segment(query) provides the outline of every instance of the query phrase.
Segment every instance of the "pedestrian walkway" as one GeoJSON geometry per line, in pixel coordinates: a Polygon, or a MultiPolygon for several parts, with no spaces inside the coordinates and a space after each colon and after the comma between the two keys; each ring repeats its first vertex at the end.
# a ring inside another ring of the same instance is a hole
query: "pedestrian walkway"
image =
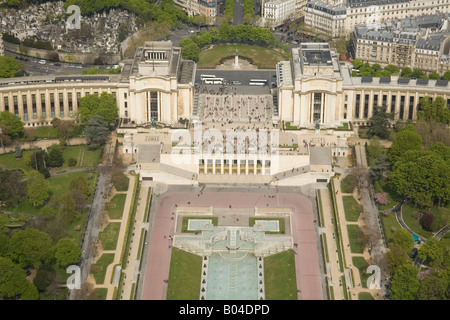
{"type": "Polygon", "coordinates": [[[130,211],[133,195],[134,186],[136,177],[132,175],[128,175],[129,179],[129,184],[123,212],[121,219],[108,220],[108,223],[115,222],[120,222],[120,228],[117,241],[116,250],[100,250],[100,252],[97,252],[96,260],[100,258],[102,254],[111,253],[115,254],[113,262],[107,267],[106,273],[105,280],[103,284],[97,284],[91,274],[89,277],[89,281],[94,283],[94,289],[99,288],[106,288],[108,291],[106,296],[106,300],[114,300],[114,288],[117,286],[110,282],[114,275],[116,265],[120,264],[121,255],[123,250],[124,240],[126,233],[128,217],[129,217],[130,211]]]}
{"type": "Polygon", "coordinates": [[[344,268],[351,270],[352,274],[353,274],[355,283],[347,283],[347,287],[349,288],[349,294],[351,294],[351,299],[357,299],[358,294],[361,292],[369,292],[375,297],[379,290],[374,289],[362,289],[361,276],[358,268],[353,265],[352,257],[364,257],[367,262],[370,263],[370,256],[366,250],[362,253],[352,253],[351,250],[350,241],[347,226],[353,224],[357,224],[362,230],[364,225],[362,218],[361,214],[357,223],[353,222],[346,222],[345,213],[342,196],[352,194],[342,194],[341,185],[341,180],[346,176],[341,176],[336,179],[332,179],[333,186],[335,191],[335,199],[338,212],[338,218],[341,225],[341,235],[344,255],[346,264],[344,268]]]}

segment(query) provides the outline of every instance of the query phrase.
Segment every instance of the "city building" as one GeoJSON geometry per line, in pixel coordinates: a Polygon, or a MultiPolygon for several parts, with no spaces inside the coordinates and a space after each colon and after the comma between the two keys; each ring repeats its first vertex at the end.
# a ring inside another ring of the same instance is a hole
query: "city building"
{"type": "Polygon", "coordinates": [[[294,19],[299,11],[296,11],[297,0],[275,0],[273,1],[269,1],[264,3],[263,10],[263,14],[264,24],[269,27],[276,27],[289,21],[294,19]]]}
{"type": "Polygon", "coordinates": [[[195,15],[202,15],[212,19],[210,20],[213,21],[217,14],[217,4],[216,0],[175,0],[174,3],[179,7],[185,11],[187,15],[191,17],[195,15]]]}
{"type": "Polygon", "coordinates": [[[322,34],[333,37],[347,37],[354,29],[356,25],[391,21],[395,19],[402,19],[408,17],[422,15],[429,15],[439,13],[450,13],[450,0],[348,0],[345,5],[340,4],[329,4],[322,1],[312,0],[305,6],[305,22],[307,26],[318,30],[322,34]]]}
{"type": "MultiPolygon", "coordinates": [[[[110,93],[115,95],[122,124],[129,127],[148,126],[152,121],[169,126],[178,124],[180,118],[200,121],[198,107],[209,95],[201,93],[195,79],[197,71],[195,62],[181,59],[181,48],[173,47],[171,42],[146,42],[144,47],[138,48],[134,59],[125,60],[121,75],[44,76],[4,79],[0,80],[0,111],[7,110],[19,116],[27,127],[50,125],[53,118],[74,119],[77,115],[80,98],[88,94],[110,93]]],[[[318,120],[322,128],[336,128],[346,122],[357,124],[367,123],[372,115],[373,106],[384,104],[389,107],[388,111],[394,113],[394,120],[403,119],[416,119],[419,98],[427,95],[433,98],[440,96],[450,103],[450,85],[445,80],[404,79],[393,76],[387,78],[351,77],[351,65],[344,62],[338,62],[337,53],[326,43],[302,43],[299,48],[292,48],[292,60],[279,62],[276,67],[276,87],[265,86],[258,90],[253,86],[238,85],[249,100],[259,97],[265,99],[263,103],[269,108],[266,114],[259,114],[267,121],[272,120],[279,123],[283,121],[305,128],[314,128],[318,120]]],[[[242,75],[247,71],[235,71],[242,75]]],[[[210,87],[221,87],[216,84],[210,87]]]]}
{"type": "Polygon", "coordinates": [[[448,15],[441,15],[435,14],[394,20],[388,22],[369,25],[358,25],[352,34],[351,39],[351,53],[354,59],[359,59],[366,62],[375,63],[379,64],[383,67],[389,64],[397,65],[400,68],[409,67],[413,69],[418,68],[427,73],[432,72],[437,72],[442,76],[446,71],[450,69],[449,59],[450,43],[450,34],[447,29],[448,19],[448,15]]]}

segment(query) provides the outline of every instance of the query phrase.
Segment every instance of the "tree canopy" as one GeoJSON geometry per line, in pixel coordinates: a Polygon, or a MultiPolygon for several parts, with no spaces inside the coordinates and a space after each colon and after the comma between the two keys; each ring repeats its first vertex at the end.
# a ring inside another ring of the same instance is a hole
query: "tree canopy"
{"type": "Polygon", "coordinates": [[[58,241],[55,247],[55,258],[57,263],[62,267],[66,267],[70,265],[78,262],[81,256],[81,251],[77,243],[72,240],[68,238],[63,238],[58,241]]]}
{"type": "Polygon", "coordinates": [[[96,115],[100,116],[107,124],[113,123],[118,116],[118,110],[116,101],[114,95],[103,92],[100,96],[96,95],[90,95],[80,98],[80,102],[79,115],[81,120],[83,124],[87,124],[92,117],[96,115]]]}
{"type": "MultiPolygon", "coordinates": [[[[19,136],[23,133],[23,130],[24,126],[20,118],[14,114],[10,112],[5,110],[5,111],[0,112],[0,125],[8,128],[7,133],[11,138],[15,138],[19,136]]],[[[0,65],[0,69],[1,71],[1,67],[0,65]]]]}
{"type": "Polygon", "coordinates": [[[8,56],[0,56],[0,78],[10,78],[16,76],[16,75],[19,71],[19,65],[15,58],[8,56]]]}
{"type": "Polygon", "coordinates": [[[26,229],[17,231],[11,238],[9,244],[9,250],[8,254],[13,261],[19,264],[19,266],[23,268],[28,267],[33,267],[38,268],[41,264],[49,261],[53,258],[52,243],[50,236],[48,234],[36,229],[26,229]]]}
{"type": "Polygon", "coordinates": [[[386,112],[386,106],[378,106],[373,109],[373,115],[370,119],[371,125],[368,130],[369,137],[377,136],[382,139],[387,139],[389,136],[389,126],[390,128],[389,116],[386,112]]]}
{"type": "Polygon", "coordinates": [[[413,125],[407,125],[401,130],[397,134],[395,138],[392,143],[391,148],[389,152],[389,157],[390,161],[394,164],[401,156],[405,152],[409,150],[422,150],[422,139],[420,135],[418,135],[413,125]]]}
{"type": "Polygon", "coordinates": [[[447,106],[447,102],[441,97],[437,97],[432,102],[430,97],[427,96],[420,99],[419,104],[419,109],[417,115],[418,119],[428,121],[433,121],[444,124],[449,125],[450,123],[450,110],[447,106]]]}
{"type": "Polygon", "coordinates": [[[43,175],[36,171],[32,170],[27,175],[27,192],[28,198],[32,206],[37,207],[42,206],[49,197],[49,184],[43,175]]]}
{"type": "Polygon", "coordinates": [[[11,298],[22,295],[27,289],[29,284],[25,277],[25,272],[16,264],[8,258],[0,257],[0,296],[7,298],[11,298]]]}
{"type": "Polygon", "coordinates": [[[391,284],[390,295],[395,300],[415,300],[420,287],[420,283],[417,276],[419,271],[411,264],[406,264],[399,267],[396,273],[393,277],[391,284]]]}
{"type": "Polygon", "coordinates": [[[109,131],[107,127],[107,123],[98,115],[95,115],[88,121],[86,130],[85,130],[87,145],[90,150],[94,150],[105,144],[107,140],[109,135],[109,131]]]}

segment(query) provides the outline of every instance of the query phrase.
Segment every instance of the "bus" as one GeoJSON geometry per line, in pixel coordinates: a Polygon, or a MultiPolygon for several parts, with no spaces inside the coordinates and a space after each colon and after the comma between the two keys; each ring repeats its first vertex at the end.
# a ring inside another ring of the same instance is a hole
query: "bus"
{"type": "Polygon", "coordinates": [[[214,75],[204,75],[202,74],[200,78],[201,78],[201,81],[205,81],[203,80],[213,78],[217,77],[214,75]]]}
{"type": "Polygon", "coordinates": [[[267,86],[268,82],[267,80],[259,79],[250,79],[249,84],[251,86],[267,86]]]}
{"type": "Polygon", "coordinates": [[[208,78],[204,80],[205,84],[223,84],[223,80],[225,79],[222,78],[208,78]]]}

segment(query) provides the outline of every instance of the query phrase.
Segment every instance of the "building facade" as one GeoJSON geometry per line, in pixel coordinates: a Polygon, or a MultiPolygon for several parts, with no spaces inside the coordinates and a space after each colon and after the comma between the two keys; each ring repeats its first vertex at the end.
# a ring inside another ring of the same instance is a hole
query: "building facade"
{"type": "Polygon", "coordinates": [[[413,69],[417,68],[421,69],[425,72],[438,72],[441,76],[449,69],[450,33],[447,29],[448,15],[426,15],[415,18],[396,20],[384,23],[379,23],[372,25],[358,25],[352,34],[351,39],[351,53],[354,59],[359,59],[366,62],[375,63],[379,64],[383,67],[389,64],[393,64],[401,68],[409,67],[413,69]]]}
{"type": "Polygon", "coordinates": [[[322,1],[313,0],[306,5],[305,12],[305,21],[306,25],[319,31],[323,34],[333,36],[346,37],[352,32],[357,25],[391,21],[395,19],[402,19],[408,17],[422,15],[429,15],[439,13],[450,13],[450,0],[357,0],[348,0],[345,5],[339,4],[330,5],[322,1]]]}
{"type": "MultiPolygon", "coordinates": [[[[217,15],[217,2],[214,0],[175,0],[174,3],[186,12],[188,16],[201,15],[205,16],[208,18],[215,18],[217,15]]],[[[214,19],[210,19],[211,21],[214,19]]]]}
{"type": "MultiPolygon", "coordinates": [[[[90,94],[100,94],[104,92],[115,95],[120,117],[124,126],[149,126],[153,121],[165,125],[176,125],[179,119],[194,119],[193,112],[198,94],[195,83],[196,66],[194,62],[181,59],[181,50],[169,42],[147,42],[144,47],[138,49],[134,59],[125,61],[122,75],[68,76],[25,77],[0,80],[0,112],[6,110],[19,116],[26,127],[47,126],[55,118],[69,120],[77,117],[80,98],[90,94]]],[[[413,120],[417,118],[418,105],[420,97],[429,96],[434,99],[439,96],[444,98],[450,106],[450,85],[446,80],[404,79],[393,76],[387,78],[351,77],[351,65],[338,61],[337,54],[327,43],[304,43],[298,48],[292,49],[292,60],[279,62],[276,67],[277,86],[270,89],[278,107],[277,112],[272,115],[274,121],[284,121],[303,128],[313,128],[318,124],[323,128],[336,128],[346,122],[357,124],[366,124],[372,115],[375,106],[387,105],[387,111],[394,114],[394,119],[413,120]]]]}
{"type": "Polygon", "coordinates": [[[289,20],[295,19],[297,11],[296,12],[297,0],[275,0],[273,1],[269,1],[264,3],[263,12],[263,16],[265,25],[271,27],[276,27],[284,23],[289,20]]]}

